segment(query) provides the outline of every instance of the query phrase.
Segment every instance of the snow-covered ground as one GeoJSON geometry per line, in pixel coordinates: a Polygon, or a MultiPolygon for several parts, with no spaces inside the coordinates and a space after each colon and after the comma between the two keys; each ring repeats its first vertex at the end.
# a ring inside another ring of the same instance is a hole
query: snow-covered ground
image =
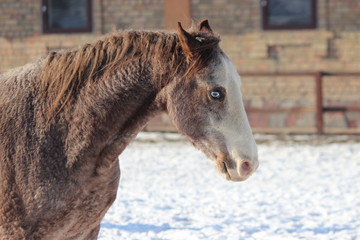
{"type": "MultiPolygon", "coordinates": [[[[134,239],[145,240],[149,239],[194,240],[202,239],[211,240],[252,240],[290,240],[294,239],[325,240],[353,240],[360,239],[360,141],[343,141],[339,143],[314,144],[316,139],[293,141],[281,141],[269,139],[258,145],[260,166],[256,173],[246,182],[229,182],[223,179],[216,173],[213,162],[209,160],[200,152],[187,142],[179,140],[178,135],[144,135],[153,142],[135,141],[120,155],[121,179],[117,199],[103,220],[99,238],[104,240],[119,239],[134,239]]],[[[145,136],[141,133],[140,138],[145,136]]]]}

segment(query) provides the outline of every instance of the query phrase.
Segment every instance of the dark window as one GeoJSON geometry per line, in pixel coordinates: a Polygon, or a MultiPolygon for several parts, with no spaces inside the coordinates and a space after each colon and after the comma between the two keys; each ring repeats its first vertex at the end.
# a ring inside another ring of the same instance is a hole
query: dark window
{"type": "Polygon", "coordinates": [[[316,28],[316,23],[317,19],[316,14],[316,0],[262,0],[263,16],[263,28],[266,30],[296,29],[311,29],[316,28]]]}
{"type": "Polygon", "coordinates": [[[91,13],[91,0],[42,0],[43,25],[43,29],[44,33],[64,33],[87,32],[91,32],[92,28],[91,13]]]}

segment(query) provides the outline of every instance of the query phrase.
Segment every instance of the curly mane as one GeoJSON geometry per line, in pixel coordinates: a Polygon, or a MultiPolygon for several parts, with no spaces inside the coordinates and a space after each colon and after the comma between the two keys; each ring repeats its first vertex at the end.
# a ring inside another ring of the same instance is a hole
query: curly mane
{"type": "Polygon", "coordinates": [[[157,86],[164,86],[172,79],[171,75],[179,71],[183,71],[187,77],[189,77],[205,67],[208,62],[211,58],[214,47],[217,46],[220,40],[217,35],[198,32],[192,32],[191,34],[196,37],[202,39],[201,45],[196,48],[190,60],[185,58],[177,34],[172,33],[141,31],[118,31],[103,38],[92,44],[86,44],[77,49],[54,52],[50,52],[46,57],[41,70],[40,81],[40,92],[46,95],[52,102],[47,114],[49,118],[58,113],[65,107],[88,81],[98,81],[111,76],[114,72],[131,64],[149,62],[153,69],[153,81],[157,82],[157,86]]]}

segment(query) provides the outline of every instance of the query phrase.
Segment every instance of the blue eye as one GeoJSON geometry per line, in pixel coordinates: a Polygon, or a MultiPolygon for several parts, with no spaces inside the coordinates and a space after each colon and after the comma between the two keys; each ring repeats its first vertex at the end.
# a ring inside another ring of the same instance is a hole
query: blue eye
{"type": "Polygon", "coordinates": [[[212,91],[210,94],[213,99],[220,99],[221,95],[221,93],[217,91],[212,91]]]}
{"type": "Polygon", "coordinates": [[[220,87],[214,89],[210,91],[209,92],[209,96],[212,100],[223,101],[225,97],[225,89],[224,89],[220,87]]]}

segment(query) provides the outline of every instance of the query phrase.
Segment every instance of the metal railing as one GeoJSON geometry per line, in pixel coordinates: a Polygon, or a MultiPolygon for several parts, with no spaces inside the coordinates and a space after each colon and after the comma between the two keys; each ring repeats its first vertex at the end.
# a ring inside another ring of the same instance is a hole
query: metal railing
{"type": "MultiPolygon", "coordinates": [[[[345,113],[349,111],[360,112],[360,107],[356,107],[338,106],[334,107],[330,106],[324,106],[323,91],[323,76],[333,76],[356,77],[360,77],[360,72],[281,72],[277,73],[271,72],[257,72],[259,73],[251,72],[243,72],[239,74],[244,77],[289,77],[310,76],[315,82],[315,125],[316,133],[321,134],[325,133],[324,128],[324,112],[341,112],[345,113]]],[[[278,109],[259,109],[249,107],[251,108],[246,109],[251,112],[264,110],[267,112],[280,112],[289,111],[289,110],[277,108],[278,109]]],[[[342,132],[336,132],[339,133],[353,133],[350,131],[344,131],[342,132]]],[[[359,94],[359,103],[360,101],[360,92],[359,94]]]]}

